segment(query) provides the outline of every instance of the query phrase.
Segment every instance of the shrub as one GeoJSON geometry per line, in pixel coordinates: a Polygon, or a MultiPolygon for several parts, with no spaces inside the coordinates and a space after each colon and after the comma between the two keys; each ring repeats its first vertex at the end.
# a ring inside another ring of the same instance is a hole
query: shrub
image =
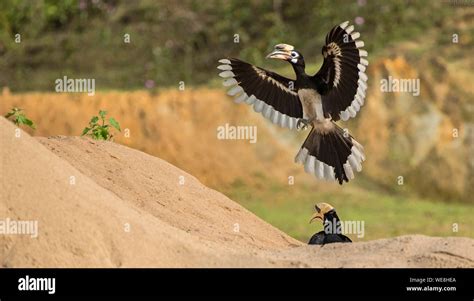
{"type": "Polygon", "coordinates": [[[111,117],[108,119],[109,124],[106,124],[106,120],[105,115],[106,117],[107,112],[103,110],[99,110],[99,116],[93,116],[90,121],[88,127],[85,127],[83,131],[81,137],[86,135],[96,140],[112,140],[113,136],[110,131],[112,127],[119,131],[121,131],[119,123],[115,119],[111,117]]]}

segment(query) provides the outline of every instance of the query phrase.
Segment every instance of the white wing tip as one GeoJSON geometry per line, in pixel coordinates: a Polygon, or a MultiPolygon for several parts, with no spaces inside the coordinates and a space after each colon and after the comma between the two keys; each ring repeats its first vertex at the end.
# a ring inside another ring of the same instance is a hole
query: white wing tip
{"type": "Polygon", "coordinates": [[[361,36],[359,32],[355,32],[351,33],[351,36],[353,40],[355,40],[359,38],[361,36]]]}
{"type": "Polygon", "coordinates": [[[346,28],[345,29],[345,30],[347,34],[351,34],[353,32],[354,28],[354,27],[355,26],[351,25],[346,28]]]}
{"type": "Polygon", "coordinates": [[[342,23],[338,26],[341,27],[343,29],[344,29],[348,26],[349,22],[350,21],[346,21],[342,23]]]}
{"type": "Polygon", "coordinates": [[[225,78],[233,77],[236,75],[231,71],[225,70],[227,71],[224,71],[220,73],[219,74],[220,77],[225,78]]]}
{"type": "Polygon", "coordinates": [[[357,48],[361,48],[364,47],[365,43],[364,45],[364,41],[356,41],[356,46],[357,48]]]}

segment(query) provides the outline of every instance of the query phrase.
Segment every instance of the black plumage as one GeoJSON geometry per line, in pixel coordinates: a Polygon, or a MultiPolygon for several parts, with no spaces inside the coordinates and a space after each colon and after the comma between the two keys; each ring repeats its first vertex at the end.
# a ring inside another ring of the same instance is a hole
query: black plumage
{"type": "Polygon", "coordinates": [[[335,130],[325,133],[318,128],[317,127],[313,128],[303,144],[303,148],[310,150],[309,155],[313,156],[322,162],[330,166],[334,167],[335,176],[341,184],[344,181],[349,181],[348,177],[344,171],[343,164],[351,154],[351,150],[354,144],[351,136],[347,134],[338,126],[334,123],[335,130]],[[320,131],[320,133],[313,133],[313,131],[320,131]]]}
{"type": "Polygon", "coordinates": [[[341,226],[341,222],[335,210],[331,205],[324,203],[320,203],[315,206],[316,212],[313,216],[310,222],[317,218],[321,219],[324,227],[324,230],[317,233],[312,236],[307,244],[314,245],[322,245],[332,243],[336,243],[340,242],[343,243],[352,242],[350,238],[342,234],[341,226]]]}
{"type": "Polygon", "coordinates": [[[312,236],[308,243],[308,244],[313,245],[322,245],[332,243],[336,243],[341,242],[343,243],[348,242],[352,242],[347,236],[340,234],[327,234],[323,231],[320,231],[312,236]]]}
{"type": "Polygon", "coordinates": [[[271,106],[280,113],[285,114],[291,117],[299,118],[303,117],[302,107],[298,97],[298,94],[290,89],[290,85],[292,80],[267,70],[252,65],[237,59],[229,59],[232,70],[235,74],[235,78],[241,87],[245,87],[244,91],[249,95],[253,95],[267,104],[271,106]]]}

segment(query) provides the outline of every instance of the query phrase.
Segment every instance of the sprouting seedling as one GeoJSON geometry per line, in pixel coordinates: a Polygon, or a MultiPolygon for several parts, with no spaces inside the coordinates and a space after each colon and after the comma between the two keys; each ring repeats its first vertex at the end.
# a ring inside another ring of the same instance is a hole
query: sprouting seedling
{"type": "Polygon", "coordinates": [[[111,126],[119,131],[121,131],[119,123],[115,119],[111,117],[109,119],[109,124],[106,124],[105,115],[106,117],[107,112],[103,110],[99,110],[99,116],[93,116],[90,121],[88,127],[85,127],[83,131],[81,137],[86,135],[96,140],[110,140],[114,137],[110,132],[111,126]]]}
{"type": "Polygon", "coordinates": [[[33,121],[26,117],[22,109],[15,107],[12,110],[5,115],[5,118],[9,119],[17,126],[25,125],[33,129],[36,129],[36,125],[33,122],[33,121]]]}

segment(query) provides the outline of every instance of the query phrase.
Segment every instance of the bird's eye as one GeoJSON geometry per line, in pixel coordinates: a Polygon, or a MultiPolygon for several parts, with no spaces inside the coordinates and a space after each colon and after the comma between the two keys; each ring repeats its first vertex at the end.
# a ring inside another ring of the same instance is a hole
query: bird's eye
{"type": "Polygon", "coordinates": [[[294,51],[292,51],[291,54],[292,57],[294,58],[298,57],[298,53],[294,51]]]}

